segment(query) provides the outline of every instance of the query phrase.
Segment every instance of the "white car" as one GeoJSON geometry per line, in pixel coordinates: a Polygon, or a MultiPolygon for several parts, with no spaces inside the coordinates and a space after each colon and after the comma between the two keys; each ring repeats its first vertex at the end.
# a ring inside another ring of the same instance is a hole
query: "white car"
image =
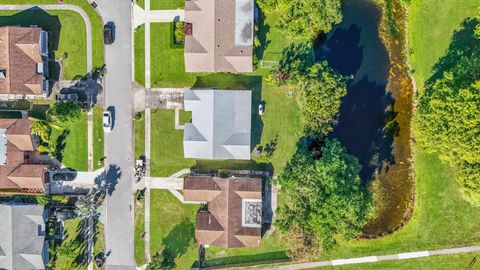
{"type": "Polygon", "coordinates": [[[259,104],[258,108],[258,112],[261,117],[264,113],[264,108],[263,104],[259,104]]]}
{"type": "Polygon", "coordinates": [[[103,112],[103,128],[104,132],[110,132],[112,130],[113,126],[112,119],[112,115],[110,111],[108,110],[107,110],[103,112]]]}

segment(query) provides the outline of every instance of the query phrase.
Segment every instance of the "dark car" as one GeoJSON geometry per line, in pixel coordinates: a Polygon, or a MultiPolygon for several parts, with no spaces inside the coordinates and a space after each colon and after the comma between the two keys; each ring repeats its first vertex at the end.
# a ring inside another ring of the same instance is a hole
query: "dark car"
{"type": "Polygon", "coordinates": [[[76,177],[77,173],[73,171],[57,171],[51,173],[51,177],[52,181],[73,181],[76,177]]]}
{"type": "Polygon", "coordinates": [[[113,43],[115,40],[115,24],[112,22],[108,22],[108,23],[104,25],[103,34],[104,32],[104,44],[108,45],[113,43]]]}

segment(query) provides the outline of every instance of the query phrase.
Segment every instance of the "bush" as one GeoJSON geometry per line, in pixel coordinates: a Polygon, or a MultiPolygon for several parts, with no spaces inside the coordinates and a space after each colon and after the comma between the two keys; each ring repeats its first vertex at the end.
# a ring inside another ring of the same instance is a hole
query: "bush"
{"type": "Polygon", "coordinates": [[[184,34],[185,28],[185,22],[175,22],[174,25],[174,43],[177,44],[184,44],[185,38],[185,32],[184,34]]]}

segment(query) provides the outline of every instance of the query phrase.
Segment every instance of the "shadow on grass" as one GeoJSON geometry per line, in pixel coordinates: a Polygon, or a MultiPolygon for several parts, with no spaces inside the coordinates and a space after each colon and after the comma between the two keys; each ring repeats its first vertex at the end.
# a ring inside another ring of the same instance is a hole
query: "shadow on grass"
{"type": "Polygon", "coordinates": [[[259,44],[258,46],[254,48],[254,53],[255,57],[259,60],[263,59],[264,53],[271,41],[267,38],[267,36],[270,31],[270,27],[269,25],[265,23],[266,16],[265,15],[261,9],[258,9],[259,12],[258,17],[258,23],[257,21],[258,30],[256,33],[256,37],[258,38],[259,44]]]}
{"type": "MultiPolygon", "coordinates": [[[[243,255],[226,257],[211,259],[207,258],[206,262],[206,266],[214,269],[219,268],[217,269],[239,265],[237,266],[243,265],[241,266],[255,265],[260,263],[264,264],[269,263],[274,263],[285,262],[289,261],[287,256],[286,251],[279,251],[275,252],[271,252],[258,254],[248,255],[243,255]]],[[[197,265],[198,261],[193,264],[193,267],[197,265]]]]}
{"type": "Polygon", "coordinates": [[[58,161],[62,162],[63,158],[63,150],[65,149],[66,145],[66,139],[70,132],[69,128],[62,131],[62,133],[58,137],[56,141],[55,148],[55,157],[58,161]]]}
{"type": "Polygon", "coordinates": [[[175,226],[162,241],[163,247],[164,245],[163,255],[166,260],[172,259],[180,256],[186,253],[188,249],[192,244],[194,240],[195,230],[194,223],[190,220],[186,219],[175,226]]]}

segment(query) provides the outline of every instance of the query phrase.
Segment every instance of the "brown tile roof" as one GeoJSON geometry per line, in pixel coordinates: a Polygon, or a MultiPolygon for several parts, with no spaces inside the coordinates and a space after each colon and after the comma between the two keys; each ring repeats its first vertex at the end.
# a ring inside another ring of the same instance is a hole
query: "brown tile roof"
{"type": "Polygon", "coordinates": [[[35,151],[31,136],[31,121],[27,119],[0,119],[0,129],[6,129],[6,165],[0,165],[0,193],[13,193],[36,194],[44,194],[45,170],[43,165],[37,164],[29,164],[25,156],[31,152],[35,151]]]}
{"type": "Polygon", "coordinates": [[[236,42],[236,36],[248,36],[249,41],[253,41],[253,1],[245,0],[190,0],[185,2],[185,21],[192,24],[192,35],[186,35],[184,52],[185,60],[185,68],[187,72],[252,72],[253,68],[252,60],[253,50],[252,42],[248,45],[236,42]],[[238,9],[246,9],[245,14],[251,14],[251,18],[248,18],[251,23],[246,24],[241,34],[235,32],[239,31],[236,27],[236,4],[243,5],[238,9]]]}
{"type": "Polygon", "coordinates": [[[204,201],[208,202],[208,211],[198,211],[196,218],[196,228],[195,232],[197,243],[229,248],[232,247],[255,247],[259,245],[261,234],[261,228],[251,227],[244,227],[242,224],[242,199],[249,199],[262,200],[262,180],[258,178],[236,178],[198,177],[191,176],[184,179],[184,189],[183,193],[186,201],[204,201]]]}
{"type": "Polygon", "coordinates": [[[6,78],[0,77],[0,94],[14,94],[37,95],[42,95],[42,90],[41,84],[44,75],[36,73],[36,64],[42,62],[39,45],[40,34],[42,30],[41,28],[17,27],[6,26],[8,27],[0,27],[0,70],[6,70],[6,78]]]}

